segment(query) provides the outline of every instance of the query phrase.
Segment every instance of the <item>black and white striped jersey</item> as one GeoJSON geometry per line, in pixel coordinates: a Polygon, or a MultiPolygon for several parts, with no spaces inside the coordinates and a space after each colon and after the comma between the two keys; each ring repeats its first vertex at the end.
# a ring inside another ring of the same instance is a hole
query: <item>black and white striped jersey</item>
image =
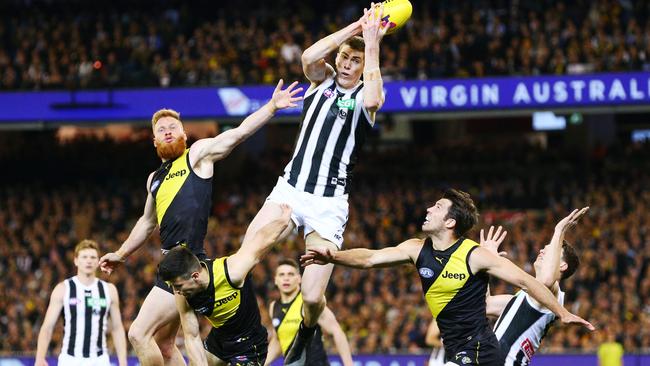
{"type": "Polygon", "coordinates": [[[100,356],[107,353],[106,339],[107,321],[112,300],[110,296],[108,283],[98,279],[90,286],[83,285],[76,276],[64,281],[65,285],[65,292],[63,302],[64,324],[64,335],[61,352],[71,356],[87,358],[100,356]]]}
{"type": "MultiPolygon", "coordinates": [[[[551,311],[535,302],[525,291],[519,291],[509,302],[496,323],[494,330],[502,351],[506,359],[505,366],[512,366],[529,365],[533,355],[539,348],[543,338],[556,318],[555,314],[551,311]]],[[[564,304],[564,292],[559,290],[557,298],[560,304],[564,304]]]]}
{"type": "Polygon", "coordinates": [[[284,179],[293,186],[302,191],[325,197],[339,196],[348,193],[351,173],[368,131],[372,128],[373,122],[368,111],[364,106],[363,99],[364,86],[362,82],[350,89],[343,89],[337,85],[333,75],[305,94],[300,131],[291,160],[285,168],[284,179]]]}

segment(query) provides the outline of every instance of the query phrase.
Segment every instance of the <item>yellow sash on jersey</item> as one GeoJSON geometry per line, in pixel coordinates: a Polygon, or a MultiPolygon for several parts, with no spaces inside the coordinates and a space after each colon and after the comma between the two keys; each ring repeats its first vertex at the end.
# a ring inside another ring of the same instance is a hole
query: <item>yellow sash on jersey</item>
{"type": "Polygon", "coordinates": [[[168,174],[163,179],[161,182],[155,197],[155,201],[158,224],[160,225],[165,214],[168,208],[190,174],[190,168],[187,162],[187,155],[190,149],[186,149],[184,153],[173,162],[168,174]]]}
{"type": "Polygon", "coordinates": [[[467,257],[468,253],[471,249],[479,244],[469,239],[465,239],[451,256],[442,271],[438,276],[425,295],[426,300],[432,315],[436,318],[445,307],[456,295],[465,284],[470,277],[467,262],[467,257]]]}
{"type": "Polygon", "coordinates": [[[225,261],[227,257],[223,257],[214,261],[212,266],[215,294],[215,299],[212,314],[207,317],[211,324],[216,328],[220,327],[229,319],[237,313],[241,302],[241,291],[231,286],[225,274],[225,261]]]}
{"type": "MultiPolygon", "coordinates": [[[[300,324],[303,318],[302,315],[302,305],[303,303],[302,294],[299,292],[296,298],[290,306],[277,329],[277,333],[283,353],[285,356],[299,329],[300,324]]],[[[279,304],[275,303],[277,307],[279,304]]]]}

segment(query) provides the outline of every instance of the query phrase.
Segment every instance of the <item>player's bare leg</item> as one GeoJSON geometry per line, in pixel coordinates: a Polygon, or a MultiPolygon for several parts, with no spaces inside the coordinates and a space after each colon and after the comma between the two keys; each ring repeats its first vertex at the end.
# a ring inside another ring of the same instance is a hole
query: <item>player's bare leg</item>
{"type": "MultiPolygon", "coordinates": [[[[332,263],[327,265],[309,266],[305,269],[302,278],[301,290],[303,299],[303,321],[296,336],[285,357],[285,365],[294,366],[298,366],[305,365],[306,359],[306,351],[315,333],[316,327],[319,318],[326,305],[325,292],[334,267],[332,263]]],[[[339,248],[333,243],[323,238],[317,232],[312,232],[306,236],[306,248],[328,248],[336,252],[339,248]]]]}
{"type": "Polygon", "coordinates": [[[144,366],[186,365],[175,343],[176,334],[180,324],[180,319],[176,307],[174,296],[170,293],[158,287],[154,287],[147,296],[135,320],[129,329],[128,337],[138,357],[140,364],[144,366]],[[162,333],[157,334],[158,330],[162,333]]]}
{"type": "MultiPolygon", "coordinates": [[[[282,215],[282,208],[278,203],[267,200],[249,225],[246,232],[243,242],[245,242],[261,228],[282,215]]],[[[279,237],[278,242],[284,241],[291,233],[296,228],[295,224],[292,220],[286,229],[279,237]]]]}

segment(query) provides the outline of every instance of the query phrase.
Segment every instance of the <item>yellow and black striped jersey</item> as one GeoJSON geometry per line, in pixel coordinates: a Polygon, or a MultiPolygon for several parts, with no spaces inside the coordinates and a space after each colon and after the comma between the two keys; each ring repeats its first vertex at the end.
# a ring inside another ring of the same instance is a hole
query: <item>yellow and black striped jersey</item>
{"type": "Polygon", "coordinates": [[[480,245],[470,239],[461,238],[453,245],[445,251],[440,251],[433,249],[431,239],[427,237],[419,254],[416,264],[427,304],[439,327],[446,349],[453,349],[472,339],[476,335],[489,327],[486,315],[486,294],[489,276],[484,272],[474,274],[469,267],[468,261],[470,253],[480,245]]]}
{"type": "MultiPolygon", "coordinates": [[[[303,300],[301,292],[298,292],[297,296],[288,303],[276,302],[273,307],[272,322],[281,346],[282,352],[285,356],[295,338],[303,319],[302,312],[303,300]]],[[[307,358],[306,365],[312,365],[321,364],[327,361],[327,355],[324,348],[320,327],[318,327],[311,343],[307,351],[307,358]]]]}
{"type": "MultiPolygon", "coordinates": [[[[212,325],[215,339],[219,345],[239,345],[235,348],[258,342],[265,342],[267,335],[266,329],[262,326],[258,306],[250,276],[246,278],[244,285],[240,288],[235,287],[230,281],[226,257],[213,260],[206,260],[200,263],[207,268],[210,275],[210,282],[205,290],[187,299],[189,305],[198,313],[206,317],[212,325]]],[[[227,355],[230,350],[219,350],[221,355],[227,355]]]]}
{"type": "Polygon", "coordinates": [[[204,179],[196,175],[191,167],[189,160],[189,148],[180,157],[165,162],[155,171],[149,188],[154,199],[157,219],[160,229],[160,235],[163,249],[170,249],[180,244],[184,244],[196,255],[201,259],[205,258],[205,252],[203,242],[207,229],[208,218],[211,205],[212,178],[204,179]]]}

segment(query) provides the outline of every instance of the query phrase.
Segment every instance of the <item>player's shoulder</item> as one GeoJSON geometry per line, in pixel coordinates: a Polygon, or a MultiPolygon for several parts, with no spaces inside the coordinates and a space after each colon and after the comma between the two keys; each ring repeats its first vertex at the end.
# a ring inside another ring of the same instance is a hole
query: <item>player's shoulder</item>
{"type": "Polygon", "coordinates": [[[398,246],[402,252],[407,252],[410,258],[415,261],[419,255],[425,243],[425,239],[417,238],[411,238],[399,244],[398,246]]]}
{"type": "Polygon", "coordinates": [[[61,290],[65,289],[66,285],[66,281],[67,282],[71,279],[69,278],[59,282],[54,288],[53,291],[60,290],[61,290]]]}
{"type": "Polygon", "coordinates": [[[426,238],[411,238],[401,243],[400,245],[409,246],[419,247],[423,246],[426,240],[426,238]]]}
{"type": "Polygon", "coordinates": [[[58,299],[62,299],[65,293],[66,289],[66,282],[70,279],[66,279],[66,280],[59,282],[53,289],[51,294],[51,298],[58,299]]]}

